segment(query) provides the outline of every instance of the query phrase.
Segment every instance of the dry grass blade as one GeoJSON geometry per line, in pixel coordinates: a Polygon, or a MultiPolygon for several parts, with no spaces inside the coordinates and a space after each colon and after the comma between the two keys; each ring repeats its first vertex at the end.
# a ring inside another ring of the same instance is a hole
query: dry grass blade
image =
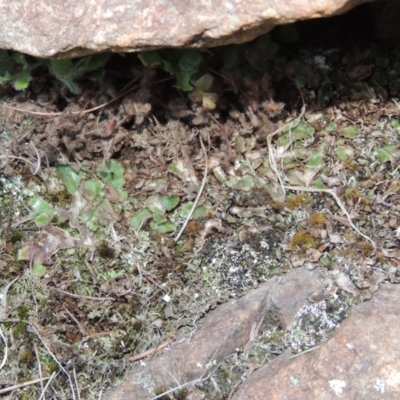
{"type": "Polygon", "coordinates": [[[37,158],[37,162],[36,160],[34,171],[32,172],[34,176],[35,175],[39,173],[41,166],[41,158],[39,152],[32,142],[31,140],[30,142],[29,142],[31,146],[34,150],[36,154],[37,158]]]}
{"type": "Polygon", "coordinates": [[[195,209],[196,208],[199,201],[201,195],[203,191],[207,180],[208,172],[208,159],[206,149],[203,142],[201,135],[202,134],[199,134],[199,138],[203,153],[204,153],[205,161],[205,167],[204,174],[201,186],[196,198],[190,211],[188,216],[185,221],[180,230],[176,236],[173,242],[177,242],[181,236],[185,229],[192,216],[195,209]]]}
{"type": "Polygon", "coordinates": [[[303,105],[300,115],[294,120],[289,123],[284,125],[268,135],[267,139],[268,155],[269,162],[272,170],[275,174],[281,186],[283,193],[285,193],[283,180],[279,172],[274,155],[272,144],[272,138],[279,133],[283,131],[287,128],[292,126],[296,123],[301,120],[305,112],[305,105],[303,105]]]}

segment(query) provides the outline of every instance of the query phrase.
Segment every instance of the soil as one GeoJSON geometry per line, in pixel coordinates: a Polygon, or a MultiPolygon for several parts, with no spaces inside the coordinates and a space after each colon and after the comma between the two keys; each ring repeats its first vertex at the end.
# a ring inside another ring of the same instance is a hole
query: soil
{"type": "MultiPolygon", "coordinates": [[[[300,335],[273,335],[273,355],[288,348],[301,353],[327,337],[351,311],[353,305],[371,298],[381,282],[399,282],[400,192],[398,163],[400,126],[398,93],[400,53],[398,49],[372,39],[365,40],[353,32],[340,32],[322,44],[303,37],[295,39],[282,29],[248,44],[204,51],[204,68],[193,80],[209,74],[214,78],[212,88],[184,92],[174,87],[177,81],[162,69],[143,67],[136,55],[112,55],[100,78],[86,77],[79,79],[81,94],[74,95],[44,69],[35,70],[30,87],[22,93],[3,86],[0,139],[0,224],[1,338],[4,343],[0,393],[11,392],[11,386],[27,383],[26,387],[14,389],[15,399],[39,398],[43,391],[48,398],[93,399],[120,382],[130,364],[147,356],[147,352],[183,332],[194,332],[197,322],[212,309],[234,297],[240,297],[272,277],[303,265],[321,270],[325,288],[322,298],[333,322],[317,330],[317,339],[300,335]]],[[[234,380],[221,397],[226,396],[236,384],[234,380]]],[[[259,357],[266,363],[274,355],[259,357]]]]}

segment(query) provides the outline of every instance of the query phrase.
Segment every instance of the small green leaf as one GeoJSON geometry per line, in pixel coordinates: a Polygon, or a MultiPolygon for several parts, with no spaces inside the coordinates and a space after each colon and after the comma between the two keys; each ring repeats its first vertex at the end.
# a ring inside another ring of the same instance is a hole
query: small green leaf
{"type": "Polygon", "coordinates": [[[327,267],[330,263],[330,261],[328,257],[324,256],[322,256],[319,260],[319,261],[323,266],[327,267]]]}
{"type": "Polygon", "coordinates": [[[176,74],[177,84],[176,82],[176,87],[183,90],[184,91],[191,91],[194,87],[190,84],[190,80],[194,72],[190,71],[185,71],[181,70],[183,71],[178,71],[176,74]]]}
{"type": "Polygon", "coordinates": [[[100,165],[97,169],[97,174],[105,181],[110,183],[117,191],[122,199],[127,199],[127,192],[122,189],[125,184],[124,173],[124,168],[120,163],[115,160],[110,160],[112,161],[107,162],[105,166],[100,165]]]}
{"type": "Polygon", "coordinates": [[[158,224],[165,222],[166,222],[166,219],[165,214],[161,214],[155,213],[153,215],[153,221],[157,223],[158,224]]]}
{"type": "Polygon", "coordinates": [[[297,74],[294,79],[295,83],[298,88],[304,88],[306,84],[306,80],[304,76],[300,74],[297,74]]]}
{"type": "Polygon", "coordinates": [[[351,147],[347,145],[339,145],[338,147],[337,145],[336,153],[338,157],[341,161],[349,161],[353,159],[354,157],[354,149],[351,147]]]}
{"type": "Polygon", "coordinates": [[[161,233],[165,233],[174,232],[177,228],[177,227],[174,223],[169,221],[164,223],[158,224],[154,221],[151,221],[150,226],[151,228],[160,232],[161,233]]]}
{"type": "Polygon", "coordinates": [[[398,119],[392,119],[391,121],[391,125],[394,129],[398,130],[400,127],[400,123],[398,119]]]}
{"type": "Polygon", "coordinates": [[[281,145],[285,146],[296,141],[304,139],[313,135],[316,129],[311,125],[307,124],[303,122],[299,122],[298,124],[290,124],[285,130],[285,134],[279,137],[278,142],[281,145]]]}
{"type": "Polygon", "coordinates": [[[254,178],[251,176],[247,175],[242,178],[243,179],[238,179],[232,176],[229,179],[225,184],[229,187],[236,189],[245,191],[249,191],[254,185],[254,178]]]}
{"type": "Polygon", "coordinates": [[[30,200],[28,204],[32,208],[32,212],[28,215],[28,219],[33,219],[35,223],[38,227],[42,227],[48,224],[51,220],[54,215],[54,211],[53,207],[39,196],[36,196],[30,200]]]}
{"type": "Polygon", "coordinates": [[[327,132],[332,132],[336,130],[337,128],[337,123],[335,122],[331,122],[324,130],[327,132]]]}
{"type": "Polygon", "coordinates": [[[87,71],[93,71],[95,70],[103,67],[110,57],[110,53],[98,53],[100,54],[95,54],[88,57],[87,66],[87,71]]]}
{"type": "Polygon", "coordinates": [[[153,213],[163,214],[167,211],[171,210],[177,206],[179,202],[179,198],[180,197],[176,196],[155,195],[151,196],[147,199],[146,204],[147,208],[153,213]]]}
{"type": "Polygon", "coordinates": [[[157,51],[150,51],[146,52],[142,52],[138,54],[138,57],[144,66],[151,68],[161,65],[162,61],[161,57],[157,51]]]}
{"type": "Polygon", "coordinates": [[[312,151],[307,163],[308,166],[313,167],[319,168],[323,166],[325,164],[324,160],[324,156],[320,152],[314,151],[312,151]]]}
{"type": "Polygon", "coordinates": [[[129,222],[132,227],[137,230],[142,226],[143,222],[147,219],[152,215],[150,211],[148,209],[144,209],[129,219],[129,222]]]}
{"type": "Polygon", "coordinates": [[[48,214],[44,213],[42,213],[40,214],[33,219],[34,223],[39,227],[43,227],[50,223],[52,219],[52,216],[48,214]]]}
{"type": "Polygon", "coordinates": [[[355,126],[349,126],[345,128],[344,128],[342,132],[340,133],[341,135],[342,136],[346,138],[353,139],[357,137],[359,133],[359,129],[355,126]]]}
{"type": "Polygon", "coordinates": [[[175,208],[179,203],[179,196],[174,195],[172,196],[160,196],[160,200],[164,207],[166,211],[169,211],[175,208]]]}
{"type": "Polygon", "coordinates": [[[377,154],[379,159],[382,163],[388,161],[393,163],[394,161],[393,153],[396,149],[397,147],[394,145],[388,144],[383,147],[374,149],[376,154],[377,154]]]}
{"type": "Polygon", "coordinates": [[[313,185],[313,187],[320,189],[324,189],[325,187],[325,186],[321,179],[319,178],[317,179],[316,179],[313,185]]]}
{"type": "Polygon", "coordinates": [[[29,85],[30,81],[31,81],[32,77],[29,70],[22,70],[17,76],[16,74],[15,80],[13,85],[15,90],[22,90],[26,89],[29,85]]]}
{"type": "Polygon", "coordinates": [[[72,93],[77,94],[80,92],[79,86],[75,83],[73,79],[78,76],[74,68],[73,63],[71,59],[51,59],[49,63],[49,71],[69,89],[72,93]]]}
{"type": "Polygon", "coordinates": [[[82,193],[83,197],[89,201],[95,201],[99,196],[101,192],[103,185],[102,181],[92,179],[87,181],[83,182],[82,189],[82,193]]]}
{"type": "MultiPolygon", "coordinates": [[[[193,206],[193,202],[188,202],[183,205],[181,209],[180,216],[183,218],[187,218],[193,206]]],[[[196,207],[196,208],[193,213],[191,218],[193,219],[197,219],[206,215],[206,211],[204,207],[196,207]]]]}
{"type": "Polygon", "coordinates": [[[197,91],[198,90],[203,91],[205,92],[210,90],[214,80],[214,77],[210,74],[204,74],[203,76],[194,82],[193,83],[197,91]]]}
{"type": "Polygon", "coordinates": [[[69,166],[59,166],[57,169],[58,174],[60,175],[66,187],[68,192],[73,195],[77,192],[78,188],[78,186],[83,176],[83,172],[82,171],[76,172],[69,166]]]}
{"type": "Polygon", "coordinates": [[[32,268],[32,272],[37,278],[41,278],[45,276],[47,272],[47,270],[45,266],[42,263],[38,262],[34,262],[32,268]]]}
{"type": "Polygon", "coordinates": [[[166,60],[163,60],[163,66],[164,70],[172,75],[175,75],[178,70],[174,65],[173,63],[166,60]]]}
{"type": "Polygon", "coordinates": [[[181,71],[184,71],[192,73],[196,72],[200,63],[202,59],[201,53],[197,51],[193,50],[185,50],[179,62],[179,67],[181,71]]]}

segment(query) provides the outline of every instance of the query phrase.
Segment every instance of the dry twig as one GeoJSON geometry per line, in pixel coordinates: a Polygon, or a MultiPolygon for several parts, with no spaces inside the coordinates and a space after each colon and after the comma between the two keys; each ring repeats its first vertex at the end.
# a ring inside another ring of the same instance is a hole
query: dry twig
{"type": "Polygon", "coordinates": [[[135,356],[130,357],[126,360],[129,362],[134,362],[144,358],[151,355],[155,353],[159,350],[167,346],[172,343],[175,339],[175,337],[172,338],[168,340],[154,348],[146,351],[142,353],[135,356]]]}
{"type": "Polygon", "coordinates": [[[50,377],[46,377],[44,378],[40,378],[36,379],[26,382],[16,385],[10,386],[6,388],[0,389],[0,394],[4,394],[9,392],[12,391],[23,388],[24,387],[36,384],[42,381],[50,379],[50,377]]]}

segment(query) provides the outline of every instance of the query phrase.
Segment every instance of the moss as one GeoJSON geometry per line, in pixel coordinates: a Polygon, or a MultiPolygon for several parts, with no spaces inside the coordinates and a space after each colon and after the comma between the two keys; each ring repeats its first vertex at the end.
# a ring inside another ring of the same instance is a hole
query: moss
{"type": "Polygon", "coordinates": [[[366,241],[362,241],[357,244],[357,248],[361,253],[362,256],[366,256],[370,254],[375,250],[373,245],[372,244],[372,243],[366,241]]]}
{"type": "Polygon", "coordinates": [[[17,316],[21,319],[27,319],[29,316],[29,310],[26,306],[22,306],[18,308],[17,312],[17,316]]]}
{"type": "Polygon", "coordinates": [[[308,194],[306,193],[301,193],[296,195],[290,196],[286,199],[285,206],[291,210],[293,210],[306,204],[309,203],[310,199],[308,194]]]}
{"type": "Polygon", "coordinates": [[[9,241],[13,244],[14,244],[22,240],[23,236],[22,232],[18,231],[13,231],[15,232],[12,232],[9,238],[9,241]]]}
{"type": "Polygon", "coordinates": [[[115,254],[114,250],[113,250],[105,240],[102,240],[98,245],[96,249],[100,257],[104,259],[110,259],[114,258],[115,254]]]}
{"type": "Polygon", "coordinates": [[[308,248],[315,247],[316,243],[315,239],[314,238],[306,229],[302,228],[300,228],[300,229],[290,240],[289,245],[289,249],[292,250],[305,250],[308,248]]]}
{"type": "Polygon", "coordinates": [[[44,199],[50,203],[50,204],[54,204],[65,207],[67,206],[69,207],[72,201],[72,196],[67,190],[63,190],[55,193],[52,193],[45,196],[44,199]]]}
{"type": "Polygon", "coordinates": [[[17,323],[17,324],[14,328],[14,337],[17,338],[24,334],[25,333],[27,329],[27,325],[25,322],[21,321],[17,323]]]}
{"type": "Polygon", "coordinates": [[[188,390],[186,389],[182,389],[177,391],[174,393],[174,398],[177,400],[184,400],[188,398],[189,394],[188,390]]]}
{"type": "Polygon", "coordinates": [[[32,363],[35,359],[35,355],[31,349],[23,349],[19,356],[19,362],[23,363],[24,364],[28,364],[32,363]]]}
{"type": "MultiPolygon", "coordinates": [[[[160,396],[161,395],[169,390],[166,386],[158,386],[154,391],[154,392],[156,396],[160,396]]],[[[167,395],[162,395],[164,396],[158,397],[158,399],[163,400],[170,400],[171,398],[171,397],[167,395]]]]}
{"type": "Polygon", "coordinates": [[[311,214],[308,220],[309,223],[313,226],[317,227],[321,227],[325,225],[326,221],[326,217],[324,214],[320,213],[315,213],[311,214]]]}

